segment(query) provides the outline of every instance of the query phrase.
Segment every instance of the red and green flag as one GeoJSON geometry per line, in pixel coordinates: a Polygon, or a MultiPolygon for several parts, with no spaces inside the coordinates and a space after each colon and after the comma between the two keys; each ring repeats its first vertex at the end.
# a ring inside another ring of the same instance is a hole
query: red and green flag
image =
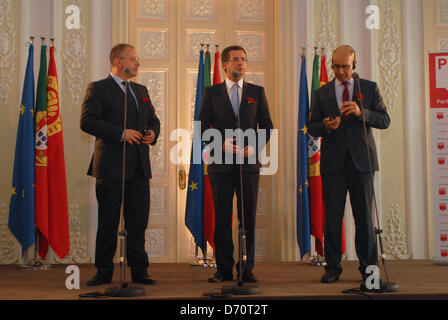
{"type": "Polygon", "coordinates": [[[35,217],[36,227],[38,231],[38,251],[41,258],[45,258],[48,251],[48,231],[49,227],[48,214],[48,142],[47,107],[47,57],[46,53],[47,49],[47,45],[41,45],[40,66],[36,91],[35,126],[35,217]]]}
{"type": "Polygon", "coordinates": [[[50,245],[59,258],[63,259],[70,252],[69,220],[68,215],[68,203],[66,179],[65,163],[62,122],[60,106],[58,79],[56,64],[54,56],[55,47],[53,45],[50,49],[50,54],[47,83],[48,146],[48,227],[48,239],[50,245]]]}
{"type": "Polygon", "coordinates": [[[44,259],[48,251],[48,245],[50,245],[59,258],[63,259],[68,254],[70,249],[67,194],[64,151],[61,114],[60,115],[59,92],[56,65],[54,57],[54,45],[50,49],[48,73],[47,77],[46,50],[45,44],[41,49],[41,60],[36,99],[35,132],[35,197],[36,207],[35,214],[36,226],[39,232],[39,255],[44,259]]]}

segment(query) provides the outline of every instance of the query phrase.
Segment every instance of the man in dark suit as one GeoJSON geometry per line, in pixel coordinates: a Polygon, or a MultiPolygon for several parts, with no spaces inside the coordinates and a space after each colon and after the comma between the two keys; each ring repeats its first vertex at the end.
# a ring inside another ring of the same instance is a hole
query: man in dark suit
{"type": "Polygon", "coordinates": [[[81,122],[81,130],[96,137],[95,148],[87,174],[96,178],[96,194],[98,202],[98,226],[96,242],[95,263],[97,274],[86,283],[90,286],[111,282],[114,267],[113,258],[116,250],[118,225],[119,224],[122,193],[123,140],[126,144],[125,192],[124,215],[127,238],[126,255],[133,282],[144,284],[155,284],[147,275],[148,257],[145,251],[145,235],[149,214],[149,181],[151,174],[149,155],[149,144],[154,145],[159,135],[160,125],[146,87],[136,83],[128,81],[126,128],[124,128],[124,115],[125,81],[137,75],[139,65],[139,59],[135,48],[128,44],[117,44],[110,52],[111,74],[105,79],[90,83],[82,105],[81,122]]]}
{"type": "Polygon", "coordinates": [[[213,195],[215,214],[215,232],[214,241],[216,252],[217,273],[208,281],[213,282],[229,281],[233,279],[233,268],[234,264],[233,253],[234,249],[232,237],[232,213],[234,192],[237,196],[238,217],[241,225],[241,202],[240,163],[244,161],[242,172],[244,208],[244,223],[246,239],[246,247],[247,261],[243,267],[242,280],[246,282],[258,282],[253,273],[255,250],[254,246],[255,230],[255,221],[258,189],[260,162],[256,161],[249,161],[257,157],[269,139],[270,131],[273,127],[269,112],[267,101],[263,87],[244,82],[243,77],[246,71],[246,51],[241,46],[231,46],[223,50],[221,60],[223,68],[226,74],[226,79],[223,83],[206,88],[203,97],[198,118],[201,122],[202,134],[211,126],[220,132],[223,143],[222,147],[223,155],[230,155],[231,162],[225,160],[225,156],[215,162],[208,165],[208,172],[213,195]],[[255,138],[245,144],[237,143],[235,137],[226,136],[226,132],[232,131],[240,127],[243,131],[250,130],[256,133],[255,138]],[[258,129],[266,129],[266,141],[259,141],[258,129]]]}
{"type": "Polygon", "coordinates": [[[321,170],[325,208],[324,253],[327,265],[326,272],[320,281],[324,283],[331,283],[339,280],[339,276],[342,271],[341,262],[342,254],[341,241],[342,221],[344,212],[347,190],[350,194],[350,200],[356,227],[355,245],[360,264],[359,268],[364,281],[368,275],[365,273],[367,266],[377,264],[377,248],[371,214],[371,210],[373,195],[373,173],[379,169],[375,144],[371,128],[384,129],[388,128],[390,120],[378,88],[377,84],[368,80],[360,79],[360,89],[352,77],[356,62],[354,50],[350,46],[344,45],[334,50],[332,58],[332,68],[335,74],[335,79],[322,87],[315,91],[311,113],[309,132],[313,137],[322,136],[320,171],[321,170]],[[367,127],[364,131],[363,118],[367,127]],[[363,108],[359,107],[363,101],[363,108]]]}

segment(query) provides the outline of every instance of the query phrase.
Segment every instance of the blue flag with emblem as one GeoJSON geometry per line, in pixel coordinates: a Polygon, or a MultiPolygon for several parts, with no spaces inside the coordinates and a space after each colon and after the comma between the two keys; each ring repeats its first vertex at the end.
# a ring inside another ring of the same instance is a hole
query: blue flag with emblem
{"type": "Polygon", "coordinates": [[[308,187],[308,141],[307,126],[309,111],[309,103],[308,86],[306,72],[306,57],[302,56],[300,80],[299,105],[298,116],[297,147],[297,204],[296,213],[297,217],[296,221],[297,239],[300,251],[301,258],[311,250],[309,206],[308,187]]]}
{"type": "MultiPolygon", "coordinates": [[[[200,128],[195,125],[194,130],[193,142],[191,152],[189,177],[188,178],[188,185],[185,218],[185,224],[194,237],[195,242],[201,249],[204,253],[205,245],[203,227],[203,174],[202,151],[201,132],[200,128]]],[[[197,82],[195,107],[194,114],[194,120],[197,121],[202,98],[203,89],[204,55],[202,49],[200,52],[197,82]]]]}
{"type": "Polygon", "coordinates": [[[35,241],[34,191],[34,143],[35,143],[33,114],[34,110],[34,82],[33,63],[34,47],[30,43],[29,52],[24,81],[18,124],[14,163],[9,216],[8,226],[12,233],[22,246],[22,255],[35,241]]]}

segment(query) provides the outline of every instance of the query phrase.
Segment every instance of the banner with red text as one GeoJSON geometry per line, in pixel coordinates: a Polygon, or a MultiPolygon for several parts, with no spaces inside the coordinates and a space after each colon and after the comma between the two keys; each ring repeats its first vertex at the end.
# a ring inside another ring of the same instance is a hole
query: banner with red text
{"type": "Polygon", "coordinates": [[[429,52],[429,72],[430,94],[431,151],[432,157],[431,163],[432,171],[432,191],[434,239],[434,254],[433,259],[436,264],[448,264],[448,160],[448,52],[429,52]]]}

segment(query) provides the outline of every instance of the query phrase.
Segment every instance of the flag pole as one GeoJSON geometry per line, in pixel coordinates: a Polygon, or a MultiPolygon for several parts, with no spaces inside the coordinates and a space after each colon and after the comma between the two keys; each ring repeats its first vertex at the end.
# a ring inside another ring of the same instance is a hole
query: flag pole
{"type": "MultiPolygon", "coordinates": [[[[204,267],[208,267],[207,250],[207,239],[206,241],[205,236],[204,234],[203,240],[204,244],[203,257],[203,265],[204,267]]],[[[206,44],[207,47],[205,52],[210,52],[210,44],[206,44]]],[[[203,222],[204,220],[204,206],[203,208],[203,222]]],[[[204,224],[203,225],[204,227],[204,224]]]]}

